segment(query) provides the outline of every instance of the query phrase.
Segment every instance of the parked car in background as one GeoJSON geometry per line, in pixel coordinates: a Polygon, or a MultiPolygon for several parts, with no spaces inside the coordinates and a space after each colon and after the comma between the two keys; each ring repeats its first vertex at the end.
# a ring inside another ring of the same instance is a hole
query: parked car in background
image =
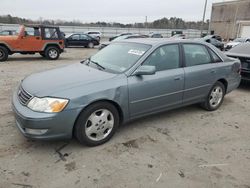
{"type": "Polygon", "coordinates": [[[225,49],[226,51],[238,45],[239,44],[246,42],[250,42],[250,38],[238,38],[234,39],[234,40],[229,42],[225,45],[225,49]]]}
{"type": "Polygon", "coordinates": [[[205,37],[201,38],[195,39],[198,40],[209,43],[216,47],[222,51],[224,50],[224,43],[214,38],[209,37],[205,37]]]}
{"type": "Polygon", "coordinates": [[[115,36],[109,38],[109,41],[111,41],[117,38],[118,37],[128,35],[133,35],[133,33],[129,33],[125,32],[127,33],[122,33],[115,36]]]}
{"type": "Polygon", "coordinates": [[[178,40],[181,39],[185,39],[186,38],[185,34],[176,34],[171,37],[170,38],[170,39],[174,39],[178,40]]]}
{"type": "Polygon", "coordinates": [[[77,47],[81,46],[82,47],[94,48],[94,46],[99,45],[99,40],[96,39],[87,34],[78,33],[74,33],[74,34],[67,35],[65,38],[65,46],[68,47],[73,47],[71,46],[77,47]]]}
{"type": "Polygon", "coordinates": [[[226,54],[227,56],[239,59],[241,63],[241,72],[242,80],[245,81],[250,81],[250,43],[241,43],[243,44],[239,44],[233,48],[226,52],[226,54]]]}
{"type": "Polygon", "coordinates": [[[99,41],[101,40],[102,33],[98,31],[89,31],[85,33],[96,39],[99,41]]]}
{"type": "Polygon", "coordinates": [[[229,58],[210,44],[186,40],[144,39],[131,39],[113,43],[89,58],[79,63],[31,75],[25,78],[14,93],[12,102],[17,126],[21,133],[28,138],[44,140],[55,139],[69,139],[74,135],[80,143],[90,146],[95,146],[105,143],[113,136],[120,124],[125,123],[138,118],[187,105],[201,103],[203,108],[209,111],[217,110],[222,103],[225,95],[238,87],[240,80],[240,60],[229,58]]]}
{"type": "Polygon", "coordinates": [[[13,35],[17,35],[17,34],[16,30],[4,30],[0,32],[0,36],[4,36],[13,35]]]}
{"type": "Polygon", "coordinates": [[[202,40],[215,39],[219,41],[222,42],[222,37],[218,35],[208,35],[202,38],[204,39],[202,40]]]}
{"type": "Polygon", "coordinates": [[[9,55],[16,53],[25,54],[33,54],[38,53],[42,56],[48,58],[46,59],[54,60],[58,59],[60,55],[64,50],[64,40],[60,31],[59,27],[52,26],[38,25],[24,25],[20,27],[19,35],[5,36],[0,36],[0,61],[6,61],[9,55]]]}
{"type": "Polygon", "coordinates": [[[100,44],[99,50],[103,49],[104,48],[113,42],[115,42],[127,39],[140,38],[146,38],[150,37],[148,35],[134,34],[132,35],[126,35],[120,36],[116,38],[110,42],[104,42],[100,44]]]}
{"type": "Polygon", "coordinates": [[[222,51],[224,50],[224,43],[214,38],[209,38],[211,39],[208,39],[205,41],[213,45],[222,51]]]}
{"type": "Polygon", "coordinates": [[[148,37],[153,38],[163,38],[162,34],[158,33],[152,33],[148,35],[150,36],[148,37]]]}

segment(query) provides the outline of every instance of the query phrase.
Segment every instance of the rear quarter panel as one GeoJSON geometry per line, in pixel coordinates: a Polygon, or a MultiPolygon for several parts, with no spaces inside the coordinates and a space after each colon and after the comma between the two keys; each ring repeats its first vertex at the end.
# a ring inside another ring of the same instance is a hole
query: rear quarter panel
{"type": "Polygon", "coordinates": [[[240,63],[238,60],[234,59],[228,59],[223,62],[217,63],[215,64],[217,65],[216,72],[216,80],[225,79],[227,82],[227,88],[226,93],[228,93],[235,89],[239,86],[241,79],[240,72],[239,74],[240,67],[240,63]]]}

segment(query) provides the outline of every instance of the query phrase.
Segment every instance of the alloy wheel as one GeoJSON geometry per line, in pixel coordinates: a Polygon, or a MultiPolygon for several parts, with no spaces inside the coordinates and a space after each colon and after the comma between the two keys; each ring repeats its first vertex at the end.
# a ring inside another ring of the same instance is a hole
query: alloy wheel
{"type": "Polygon", "coordinates": [[[209,100],[210,105],[215,108],[216,107],[220,104],[223,98],[223,89],[219,86],[215,86],[217,87],[214,87],[210,95],[209,100]]]}
{"type": "Polygon", "coordinates": [[[85,124],[85,132],[87,137],[91,140],[95,141],[99,141],[105,139],[111,132],[114,126],[114,117],[112,113],[109,110],[105,109],[99,109],[101,110],[97,110],[90,115],[87,120],[85,124]]]}

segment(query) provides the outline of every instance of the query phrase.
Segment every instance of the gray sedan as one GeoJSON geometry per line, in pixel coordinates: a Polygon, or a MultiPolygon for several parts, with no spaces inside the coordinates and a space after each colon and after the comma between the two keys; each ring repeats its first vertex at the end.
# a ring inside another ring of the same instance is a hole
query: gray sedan
{"type": "Polygon", "coordinates": [[[124,41],[115,42],[84,61],[68,66],[34,74],[24,79],[13,96],[13,106],[17,126],[24,136],[34,139],[62,139],[71,138],[73,134],[80,143],[90,146],[94,146],[105,143],[112,137],[120,124],[148,115],[196,103],[200,103],[202,107],[209,111],[216,110],[223,102],[224,95],[237,88],[240,82],[240,60],[229,58],[212,46],[206,43],[184,40],[148,39],[132,39],[124,41]]]}

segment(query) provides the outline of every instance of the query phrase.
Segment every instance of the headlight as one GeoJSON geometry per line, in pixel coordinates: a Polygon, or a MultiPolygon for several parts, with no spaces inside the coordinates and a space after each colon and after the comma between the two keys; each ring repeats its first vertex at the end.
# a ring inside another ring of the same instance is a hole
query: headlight
{"type": "Polygon", "coordinates": [[[65,99],[53,98],[48,97],[42,98],[34,97],[27,105],[31,110],[39,112],[60,112],[65,108],[68,103],[69,100],[65,99]]]}

